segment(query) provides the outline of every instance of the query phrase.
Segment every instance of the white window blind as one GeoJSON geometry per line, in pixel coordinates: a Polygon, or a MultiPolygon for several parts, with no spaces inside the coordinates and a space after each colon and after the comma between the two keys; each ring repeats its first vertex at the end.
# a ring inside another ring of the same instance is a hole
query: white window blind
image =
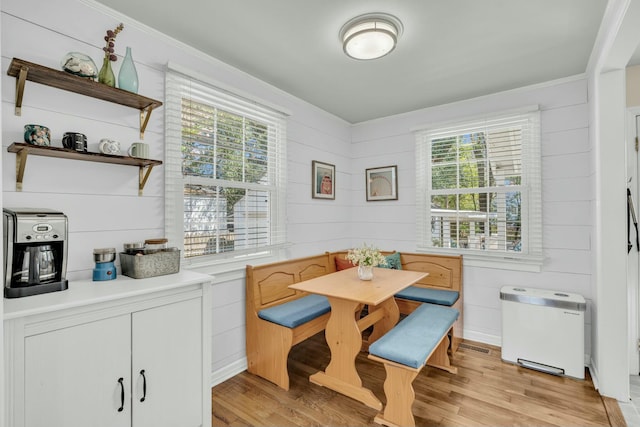
{"type": "Polygon", "coordinates": [[[166,76],[166,104],[165,108],[166,148],[165,212],[167,233],[173,242],[182,242],[184,259],[193,262],[213,262],[221,258],[247,257],[253,254],[263,254],[285,242],[286,122],[283,114],[268,107],[173,70],[169,69],[166,76]]]}
{"type": "Polygon", "coordinates": [[[517,113],[418,130],[416,134],[417,154],[417,200],[419,249],[499,257],[537,263],[542,261],[540,128],[538,111],[517,113]]]}

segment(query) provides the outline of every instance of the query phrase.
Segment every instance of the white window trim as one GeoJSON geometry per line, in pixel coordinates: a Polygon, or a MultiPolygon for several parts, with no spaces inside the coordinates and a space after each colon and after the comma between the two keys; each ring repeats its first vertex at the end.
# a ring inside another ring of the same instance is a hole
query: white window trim
{"type": "Polygon", "coordinates": [[[417,218],[416,222],[418,239],[417,246],[417,252],[463,255],[466,266],[536,272],[541,271],[544,258],[542,244],[542,189],[540,111],[537,104],[516,109],[507,110],[484,115],[464,117],[460,119],[445,121],[417,127],[411,129],[416,139],[416,204],[417,218]],[[467,249],[433,247],[424,245],[422,240],[426,234],[425,227],[430,231],[430,208],[424,208],[430,199],[427,180],[430,175],[422,165],[427,155],[427,147],[423,140],[424,134],[432,130],[456,126],[464,127],[468,124],[477,122],[493,120],[519,114],[533,114],[535,122],[536,130],[533,136],[533,146],[523,146],[523,156],[528,158],[527,165],[523,164],[523,177],[528,190],[527,209],[522,212],[522,226],[531,242],[529,252],[525,254],[511,253],[496,253],[467,249]]]}
{"type": "MultiPolygon", "coordinates": [[[[182,144],[181,129],[174,129],[169,126],[174,100],[166,87],[167,101],[165,107],[166,142],[165,150],[165,233],[168,239],[184,253],[184,205],[182,167],[179,155],[175,155],[175,149],[179,150],[182,144]]],[[[246,265],[252,263],[260,264],[275,261],[282,258],[285,249],[290,246],[285,238],[280,243],[254,250],[237,251],[190,259],[181,258],[182,267],[208,274],[217,275],[246,269],[246,265]]],[[[211,86],[213,90],[217,90],[233,97],[271,111],[281,116],[283,121],[291,114],[286,110],[217,81],[170,62],[167,66],[167,86],[170,73],[179,74],[188,79],[211,86]]],[[[286,131],[283,126],[281,138],[283,142],[278,148],[278,154],[280,167],[277,200],[271,208],[270,217],[275,226],[282,234],[286,233],[286,145],[286,131]]]]}

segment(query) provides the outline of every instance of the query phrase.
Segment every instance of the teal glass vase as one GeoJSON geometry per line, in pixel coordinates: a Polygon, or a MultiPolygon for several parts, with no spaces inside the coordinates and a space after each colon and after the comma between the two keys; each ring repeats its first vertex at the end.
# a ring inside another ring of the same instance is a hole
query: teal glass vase
{"type": "Polygon", "coordinates": [[[124,58],[123,62],[120,68],[118,76],[118,88],[135,93],[137,93],[139,84],[137,72],[133,61],[130,47],[126,47],[126,54],[124,58]]]}

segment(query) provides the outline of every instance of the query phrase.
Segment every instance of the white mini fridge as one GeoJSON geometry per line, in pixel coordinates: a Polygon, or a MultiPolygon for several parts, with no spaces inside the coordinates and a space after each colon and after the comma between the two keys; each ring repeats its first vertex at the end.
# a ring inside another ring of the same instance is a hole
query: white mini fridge
{"type": "Polygon", "coordinates": [[[502,309],[502,360],[552,374],[584,379],[584,314],[586,307],[585,299],[580,295],[550,290],[530,289],[514,286],[504,286],[500,293],[502,309]]]}

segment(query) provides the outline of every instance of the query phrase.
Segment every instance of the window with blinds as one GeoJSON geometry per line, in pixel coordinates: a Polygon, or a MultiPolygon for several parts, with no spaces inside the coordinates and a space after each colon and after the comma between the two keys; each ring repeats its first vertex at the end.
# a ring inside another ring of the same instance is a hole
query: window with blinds
{"type": "Polygon", "coordinates": [[[286,174],[285,138],[285,118],[283,114],[263,105],[170,69],[166,78],[166,160],[166,213],[168,233],[183,244],[184,259],[204,261],[266,252],[285,241],[284,211],[286,174]]]}
{"type": "Polygon", "coordinates": [[[428,250],[441,248],[459,253],[487,254],[517,258],[542,259],[540,139],[539,113],[535,111],[420,130],[416,132],[417,154],[417,194],[419,247],[428,250]]]}

